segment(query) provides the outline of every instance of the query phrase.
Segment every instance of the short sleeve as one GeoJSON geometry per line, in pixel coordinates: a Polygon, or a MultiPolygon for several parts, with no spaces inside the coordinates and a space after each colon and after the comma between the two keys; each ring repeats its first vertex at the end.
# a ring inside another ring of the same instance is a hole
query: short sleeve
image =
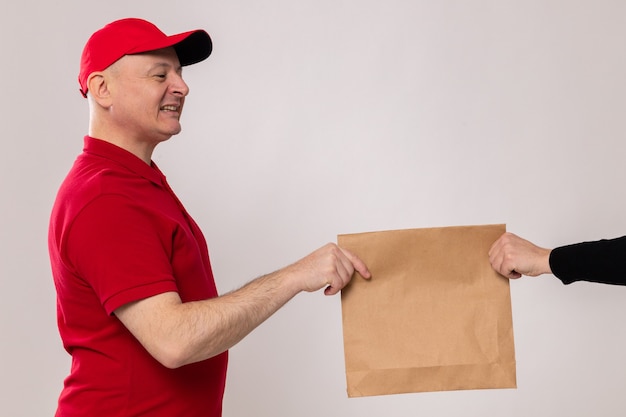
{"type": "Polygon", "coordinates": [[[127,197],[119,195],[103,195],[90,202],[78,215],[69,230],[66,242],[68,262],[85,284],[91,286],[108,314],[125,304],[162,293],[177,290],[170,261],[172,249],[172,237],[175,232],[175,224],[137,204],[127,197]]]}

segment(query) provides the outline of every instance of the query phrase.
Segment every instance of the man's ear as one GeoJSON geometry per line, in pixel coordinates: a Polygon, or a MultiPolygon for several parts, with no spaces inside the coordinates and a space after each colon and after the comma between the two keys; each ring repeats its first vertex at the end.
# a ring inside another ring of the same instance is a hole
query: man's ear
{"type": "Polygon", "coordinates": [[[89,75],[87,82],[88,90],[95,102],[99,104],[101,107],[108,108],[111,106],[111,93],[109,89],[108,83],[109,79],[104,72],[94,72],[89,75]]]}

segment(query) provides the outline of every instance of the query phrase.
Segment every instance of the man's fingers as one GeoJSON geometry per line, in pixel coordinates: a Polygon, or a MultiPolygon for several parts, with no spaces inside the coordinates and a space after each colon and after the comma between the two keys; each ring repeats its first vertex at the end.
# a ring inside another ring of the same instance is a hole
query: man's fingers
{"type": "Polygon", "coordinates": [[[363,261],[357,256],[348,250],[340,247],[339,248],[342,252],[350,262],[354,270],[355,270],[364,278],[368,279],[371,277],[371,273],[363,261]]]}
{"type": "Polygon", "coordinates": [[[327,295],[332,295],[336,294],[344,288],[350,281],[355,271],[368,280],[371,276],[371,273],[363,261],[357,256],[348,250],[335,245],[339,250],[336,254],[335,265],[333,273],[329,276],[328,285],[323,292],[327,295]]]}

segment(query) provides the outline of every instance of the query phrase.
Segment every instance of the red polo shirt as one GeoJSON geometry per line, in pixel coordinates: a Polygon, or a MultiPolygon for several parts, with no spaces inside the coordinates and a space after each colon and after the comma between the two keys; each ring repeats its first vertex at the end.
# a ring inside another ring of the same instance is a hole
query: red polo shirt
{"type": "Polygon", "coordinates": [[[49,249],[58,302],[58,325],[64,347],[72,355],[72,367],[59,400],[57,416],[167,416],[220,416],[226,376],[227,353],[173,370],[164,367],[151,356],[112,313],[123,304],[175,290],[184,302],[217,297],[206,243],[201,231],[169,187],[164,176],[155,164],[149,165],[125,150],[101,140],[85,136],[85,147],[61,186],[52,212],[49,233],[49,249]]]}

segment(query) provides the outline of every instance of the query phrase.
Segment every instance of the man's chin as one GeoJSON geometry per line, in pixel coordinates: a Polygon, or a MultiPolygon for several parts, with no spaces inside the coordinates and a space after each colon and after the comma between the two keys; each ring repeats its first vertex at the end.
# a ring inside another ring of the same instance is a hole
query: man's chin
{"type": "Polygon", "coordinates": [[[182,127],[180,125],[177,127],[173,127],[170,129],[163,131],[162,133],[168,137],[169,140],[169,137],[177,135],[182,131],[182,127]]]}

